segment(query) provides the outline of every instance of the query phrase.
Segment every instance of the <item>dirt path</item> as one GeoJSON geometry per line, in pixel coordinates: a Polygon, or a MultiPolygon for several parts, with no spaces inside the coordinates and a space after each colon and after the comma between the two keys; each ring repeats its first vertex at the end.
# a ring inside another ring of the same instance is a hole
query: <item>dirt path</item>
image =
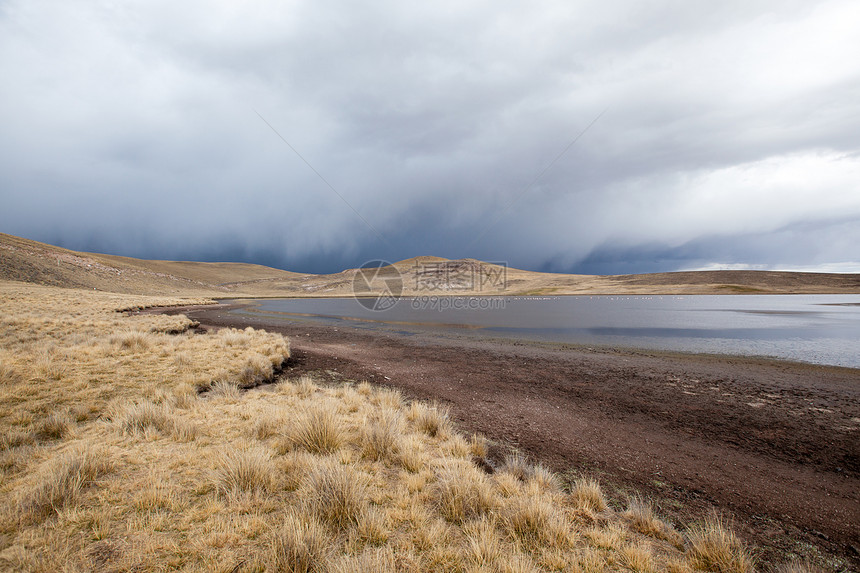
{"type": "Polygon", "coordinates": [[[307,323],[291,324],[228,314],[223,306],[183,310],[204,325],[264,327],[290,336],[293,354],[287,369],[290,376],[310,371],[335,379],[367,380],[400,388],[409,396],[446,402],[463,430],[480,432],[496,442],[515,446],[558,471],[595,473],[619,496],[635,490],[660,500],[660,511],[674,521],[688,522],[716,508],[733,517],[740,533],[759,548],[763,561],[782,560],[787,553],[835,555],[860,568],[860,371],[745,358],[616,351],[452,337],[400,336],[391,332],[326,327],[307,323]]]}

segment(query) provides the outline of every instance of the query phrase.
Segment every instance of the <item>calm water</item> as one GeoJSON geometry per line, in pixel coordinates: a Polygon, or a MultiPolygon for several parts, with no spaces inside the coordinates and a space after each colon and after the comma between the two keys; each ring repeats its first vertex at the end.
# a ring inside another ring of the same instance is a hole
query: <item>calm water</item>
{"type": "Polygon", "coordinates": [[[363,328],[394,330],[406,335],[421,332],[451,333],[595,345],[773,357],[816,363],[860,368],[860,295],[715,295],[711,296],[608,296],[514,297],[403,298],[387,311],[372,311],[353,299],[276,299],[255,301],[255,308],[243,310],[289,321],[309,321],[363,328]]]}

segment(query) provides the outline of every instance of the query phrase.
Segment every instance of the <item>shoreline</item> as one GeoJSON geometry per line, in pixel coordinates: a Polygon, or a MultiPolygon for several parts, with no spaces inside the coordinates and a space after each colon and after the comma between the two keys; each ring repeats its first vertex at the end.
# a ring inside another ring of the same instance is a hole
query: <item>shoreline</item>
{"type": "MultiPolygon", "coordinates": [[[[598,336],[598,341],[583,332],[567,331],[557,327],[543,328],[539,326],[520,328],[488,323],[430,322],[403,317],[399,320],[370,316],[343,314],[320,314],[316,312],[291,312],[261,307],[262,301],[232,298],[219,300],[220,304],[229,306],[233,314],[246,316],[250,319],[280,322],[284,320],[299,321],[310,319],[317,325],[331,327],[353,327],[361,330],[376,329],[382,332],[392,332],[405,336],[424,336],[431,340],[444,339],[472,339],[503,344],[512,342],[577,349],[596,349],[601,351],[635,353],[647,353],[682,356],[707,356],[784,362],[860,370],[860,361],[840,339],[836,341],[839,351],[834,351],[832,346],[817,344],[815,339],[803,349],[789,345],[769,344],[767,337],[746,341],[742,344],[730,338],[728,345],[717,346],[719,328],[709,327],[710,334],[692,336],[676,335],[646,336],[622,333],[618,336],[598,336]],[[696,343],[700,338],[711,341],[704,344],[696,343]],[[746,352],[751,348],[756,349],[759,353],[746,352]]],[[[607,296],[612,299],[656,298],[649,296],[588,295],[589,299],[607,296]]],[[[817,306],[860,306],[860,302],[824,303],[818,301],[817,306]]],[[[560,297],[532,297],[510,296],[512,300],[527,299],[541,300],[560,297]]],[[[765,314],[794,314],[798,311],[760,311],[765,314]]],[[[447,298],[475,298],[451,295],[447,298]]],[[[349,297],[337,297],[337,300],[353,300],[349,297]]],[[[400,297],[409,300],[415,300],[422,297],[400,297]]],[[[287,297],[281,300],[304,300],[287,297]]]]}
{"type": "Polygon", "coordinates": [[[860,567],[860,454],[860,370],[759,358],[688,354],[647,350],[633,351],[523,343],[467,337],[399,336],[394,332],[327,326],[302,322],[287,324],[260,317],[227,314],[225,304],[159,310],[168,314],[184,313],[209,328],[253,326],[289,335],[294,353],[284,372],[290,377],[309,372],[331,381],[363,380],[400,389],[409,397],[444,402],[462,430],[480,432],[499,445],[515,447],[562,474],[581,471],[599,476],[618,497],[637,490],[658,501],[658,511],[676,522],[688,523],[717,508],[733,518],[741,535],[759,547],[764,559],[771,560],[812,547],[860,567]]]}

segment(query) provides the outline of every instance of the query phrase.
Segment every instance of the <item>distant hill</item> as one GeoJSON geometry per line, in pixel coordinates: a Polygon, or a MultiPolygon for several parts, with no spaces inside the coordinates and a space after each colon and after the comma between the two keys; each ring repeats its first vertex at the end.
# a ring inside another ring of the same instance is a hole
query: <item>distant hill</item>
{"type": "Polygon", "coordinates": [[[246,263],[216,263],[145,260],[102,254],[78,252],[5,234],[0,234],[0,279],[66,287],[91,288],[112,292],[142,294],[156,293],[171,294],[195,294],[215,296],[228,296],[240,290],[234,283],[244,284],[262,280],[288,281],[305,275],[246,263]]]}
{"type": "MultiPolygon", "coordinates": [[[[370,273],[349,269],[338,273],[318,275],[298,273],[252,264],[146,260],[102,254],[79,252],[0,233],[0,280],[17,281],[65,287],[88,288],[120,293],[231,297],[253,297],[352,296],[355,279],[371,278],[370,273]]],[[[399,276],[402,295],[467,295],[666,294],[721,294],[860,293],[860,274],[810,273],[755,271],[703,271],[607,276],[542,273],[508,268],[471,259],[452,260],[424,255],[398,262],[370,283],[371,292],[378,292],[398,281],[387,280],[399,276]]]]}

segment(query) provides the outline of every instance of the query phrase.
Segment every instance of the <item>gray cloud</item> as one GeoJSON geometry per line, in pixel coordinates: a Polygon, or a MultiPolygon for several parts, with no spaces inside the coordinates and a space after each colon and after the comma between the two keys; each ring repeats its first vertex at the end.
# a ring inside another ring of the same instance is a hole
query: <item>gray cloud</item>
{"type": "Polygon", "coordinates": [[[422,254],[504,260],[523,268],[607,272],[647,271],[724,264],[803,266],[857,262],[851,248],[860,216],[860,66],[850,54],[860,53],[855,27],[860,11],[855,2],[726,2],[715,5],[669,2],[432,3],[287,3],[137,2],[98,5],[10,0],[0,5],[0,194],[0,230],[66,246],[145,257],[251,260],[297,270],[332,271],[377,257],[396,259],[422,254]],[[387,240],[381,240],[256,116],[258,111],[387,240]],[[528,184],[604,109],[602,118],[525,193],[528,184]]]}

